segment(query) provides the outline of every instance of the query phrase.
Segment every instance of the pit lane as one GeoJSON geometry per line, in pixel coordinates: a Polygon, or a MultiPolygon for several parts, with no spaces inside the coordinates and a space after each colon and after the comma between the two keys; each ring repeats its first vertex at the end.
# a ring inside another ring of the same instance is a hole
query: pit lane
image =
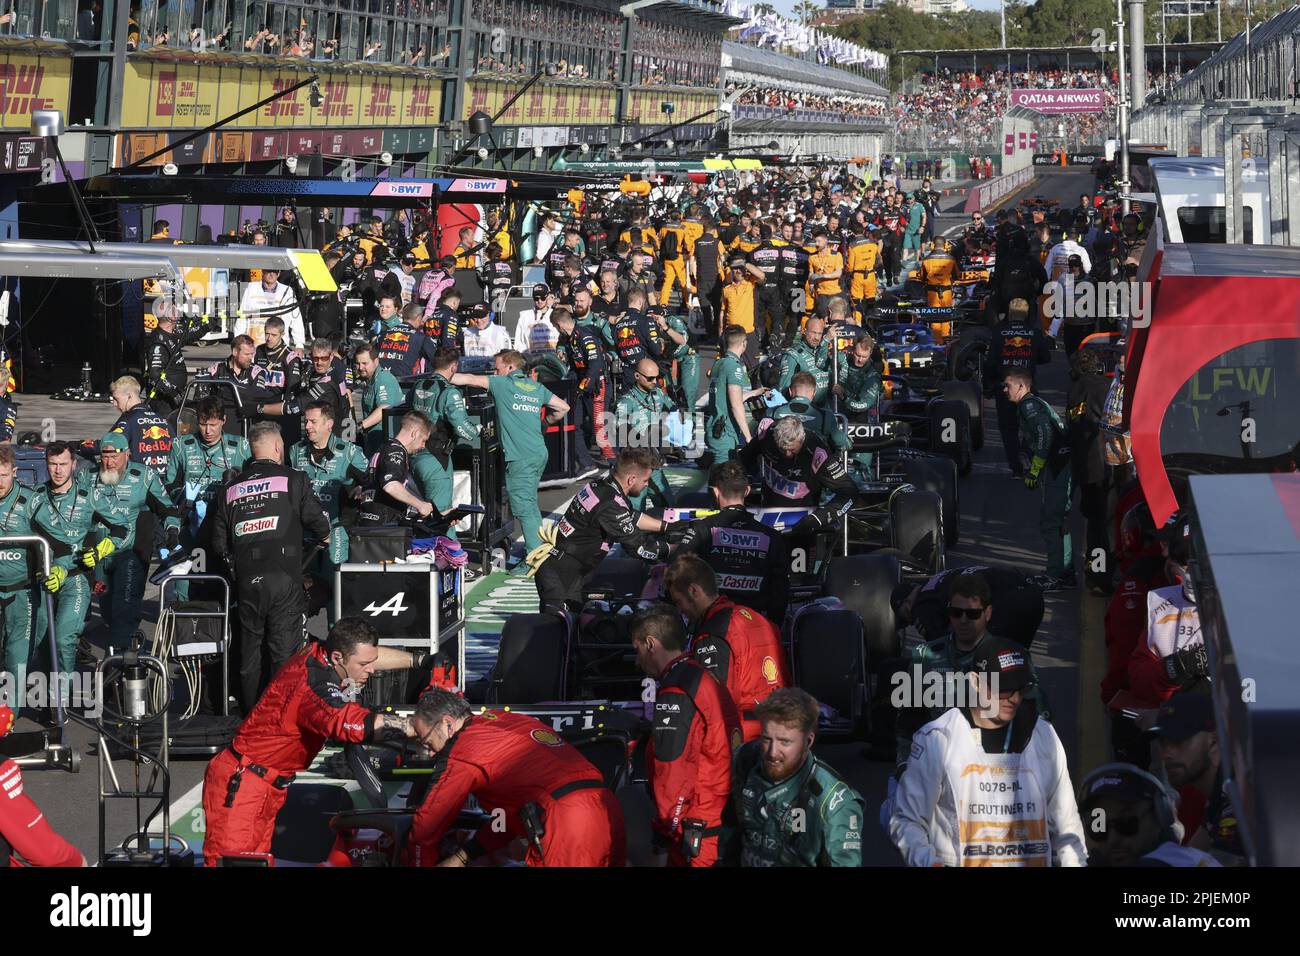
{"type": "MultiPolygon", "coordinates": [[[[1105,756],[1096,691],[1102,659],[1101,600],[1077,591],[1047,594],[1045,618],[1031,650],[1075,781],[1105,756]]],[[[976,455],[972,474],[961,481],[961,544],[948,552],[948,566],[983,564],[1011,566],[1036,574],[1045,568],[1038,532],[1038,496],[1008,476],[991,404],[986,407],[986,444],[976,455]]],[[[92,734],[76,725],[69,727],[69,740],[83,755],[81,772],[73,776],[60,771],[25,771],[25,787],[57,830],[92,860],[97,852],[96,773],[92,734]]],[[[506,614],[536,611],[535,591],[530,582],[498,572],[470,584],[466,595],[467,651],[470,673],[484,673],[496,655],[494,644],[506,614]]],[[[867,811],[863,850],[866,865],[900,865],[902,861],[875,819],[893,764],[867,759],[859,743],[820,747],[818,753],[864,795],[867,811]]],[[[117,417],[112,405],[84,405],[25,395],[20,412],[23,427],[47,417],[58,419],[60,437],[99,437],[117,417]]],[[[184,835],[201,826],[200,789],[206,761],[193,759],[172,760],[172,828],[184,835]]],[[[1040,173],[1026,193],[1072,203],[1092,182],[1085,171],[1040,173]]],[[[629,818],[629,860],[644,859],[648,802],[638,792],[622,794],[629,818]]],[[[1064,408],[1067,377],[1063,354],[1056,350],[1051,364],[1039,370],[1039,391],[1058,409],[1064,408]]],[[[107,814],[110,845],[136,829],[128,801],[112,801],[107,814]]],[[[967,221],[961,195],[942,201],[935,231],[938,235],[967,221]]],[[[577,487],[541,491],[542,514],[562,510],[577,487]]],[[[223,344],[191,350],[186,357],[193,365],[222,358],[229,352],[223,344]]],[[[107,633],[94,602],[85,635],[102,650],[107,633]]],[[[151,586],[146,593],[146,634],[156,617],[157,589],[151,586]]],[[[1072,515],[1076,547],[1082,540],[1082,522],[1072,515]]],[[[131,765],[118,760],[116,770],[128,781],[131,765]]],[[[313,631],[323,634],[323,615],[313,623],[313,631]]],[[[24,719],[15,730],[30,730],[34,726],[24,719]]],[[[711,366],[713,354],[704,354],[703,366],[711,366]]]]}

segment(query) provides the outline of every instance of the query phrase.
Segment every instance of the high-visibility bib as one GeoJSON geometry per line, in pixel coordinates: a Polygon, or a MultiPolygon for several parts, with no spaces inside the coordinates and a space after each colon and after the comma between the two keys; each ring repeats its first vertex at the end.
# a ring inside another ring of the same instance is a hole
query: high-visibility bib
{"type": "Polygon", "coordinates": [[[1051,852],[1047,821],[1047,802],[1037,769],[1026,760],[1024,754],[986,754],[981,746],[981,731],[975,727],[953,733],[947,761],[949,784],[955,797],[958,826],[958,853],[961,866],[1051,866],[1051,852]]]}

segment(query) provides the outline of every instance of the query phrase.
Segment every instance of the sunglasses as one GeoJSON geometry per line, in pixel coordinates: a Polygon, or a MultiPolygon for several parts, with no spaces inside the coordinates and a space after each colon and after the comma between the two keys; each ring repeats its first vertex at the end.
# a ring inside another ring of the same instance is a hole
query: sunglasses
{"type": "Polygon", "coordinates": [[[980,618],[985,612],[986,608],[961,608],[953,606],[948,606],[948,614],[950,618],[956,620],[964,617],[968,620],[974,621],[980,618]]]}
{"type": "Polygon", "coordinates": [[[1136,816],[1118,818],[1107,818],[1105,828],[1093,834],[1093,838],[1101,842],[1106,841],[1112,832],[1122,836],[1131,837],[1137,835],[1141,828],[1142,824],[1141,818],[1136,816]]]}

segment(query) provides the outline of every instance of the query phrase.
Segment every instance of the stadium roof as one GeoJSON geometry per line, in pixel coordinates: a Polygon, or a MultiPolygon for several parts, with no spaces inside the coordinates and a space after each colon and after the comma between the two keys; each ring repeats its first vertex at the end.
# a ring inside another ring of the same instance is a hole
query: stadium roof
{"type": "Polygon", "coordinates": [[[729,69],[769,76],[775,81],[785,79],[830,87],[827,93],[847,92],[888,97],[888,90],[879,84],[859,75],[757,47],[730,41],[723,41],[723,56],[731,58],[729,69]]]}

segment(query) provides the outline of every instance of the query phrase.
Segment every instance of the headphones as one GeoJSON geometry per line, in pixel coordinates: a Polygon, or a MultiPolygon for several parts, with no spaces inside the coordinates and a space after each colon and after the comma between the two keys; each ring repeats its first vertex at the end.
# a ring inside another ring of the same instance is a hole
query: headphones
{"type": "Polygon", "coordinates": [[[1090,788],[1099,778],[1109,775],[1124,775],[1136,779],[1143,784],[1152,803],[1162,830],[1162,839],[1181,844],[1185,832],[1182,823],[1177,818],[1178,792],[1166,782],[1132,764],[1116,762],[1102,765],[1090,772],[1079,787],[1078,801],[1081,805],[1087,800],[1090,788]]]}

